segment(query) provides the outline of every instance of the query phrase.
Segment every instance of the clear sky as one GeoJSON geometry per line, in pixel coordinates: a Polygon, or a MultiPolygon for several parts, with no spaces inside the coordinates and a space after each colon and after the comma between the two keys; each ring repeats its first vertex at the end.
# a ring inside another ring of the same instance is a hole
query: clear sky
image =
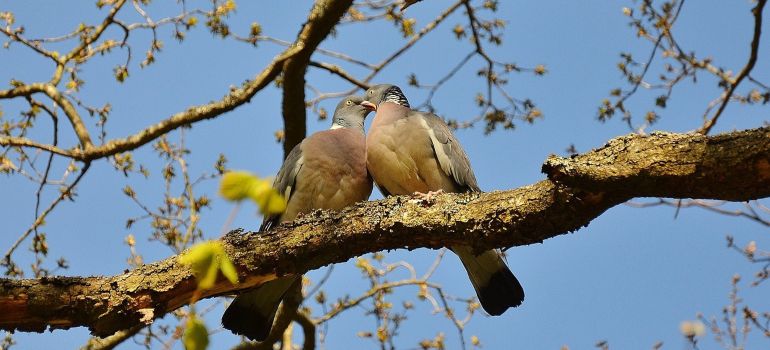
{"type": "MultiPolygon", "coordinates": [[[[598,341],[607,340],[613,349],[647,349],[662,340],[665,349],[682,349],[686,344],[678,329],[681,321],[694,319],[697,313],[721,318],[721,310],[728,302],[731,276],[742,274],[741,294],[755,310],[770,310],[767,286],[749,287],[753,274],[759,269],[725,246],[725,235],[734,235],[741,246],[753,240],[761,247],[769,247],[768,228],[745,219],[711,214],[701,209],[682,209],[676,217],[672,207],[640,209],[619,205],[576,232],[533,245],[509,250],[508,262],[528,293],[524,305],[499,317],[476,316],[467,327],[466,336],[478,335],[485,349],[557,349],[566,344],[572,349],[591,349],[598,341]]],[[[486,191],[511,189],[541,180],[540,166],[549,154],[563,154],[571,143],[582,153],[630,131],[618,118],[603,124],[596,121],[596,109],[612,88],[624,86],[616,66],[621,51],[645,58],[652,46],[636,38],[621,8],[637,6],[633,1],[557,1],[500,2],[498,16],[507,21],[503,46],[491,49],[493,57],[527,66],[546,64],[549,74],[539,78],[527,73],[511,76],[509,92],[517,97],[534,99],[545,116],[533,125],[519,122],[515,131],[498,131],[486,137],[479,127],[456,132],[469,156],[482,189],[486,191]]],[[[165,45],[155,64],[143,70],[132,66],[130,78],[121,86],[112,79],[112,68],[125,59],[121,53],[96,58],[83,70],[82,98],[97,106],[109,101],[114,109],[107,129],[112,137],[125,136],[187,107],[220,98],[229,88],[258,73],[283,47],[261,42],[258,47],[212,37],[205,28],[197,28],[179,45],[165,28],[158,32],[165,45]]],[[[148,263],[173,255],[169,249],[147,239],[150,231],[145,223],[126,230],[124,220],[142,213],[121,191],[129,183],[151,207],[158,206],[163,186],[151,146],[134,152],[154,172],[148,181],[137,175],[125,177],[105,161],[98,161],[84,179],[75,203],[63,203],[48,220],[44,230],[48,235],[52,260],[64,255],[72,264],[66,275],[116,275],[125,269],[129,250],[122,242],[129,232],[137,237],[139,251],[148,263]]],[[[271,86],[258,94],[250,103],[214,120],[201,122],[184,134],[192,153],[189,159],[191,173],[211,172],[218,153],[226,153],[230,167],[269,176],[280,168],[282,152],[272,133],[281,128],[280,91],[271,86]]],[[[685,50],[712,57],[717,64],[737,72],[745,62],[751,35],[750,1],[688,0],[675,30],[685,50]]],[[[407,75],[415,72],[423,83],[435,83],[472,48],[468,43],[455,40],[451,29],[465,20],[460,11],[378,76],[377,82],[398,83],[415,105],[424,100],[425,92],[407,86],[407,75]]],[[[29,37],[56,36],[72,30],[81,22],[95,23],[99,14],[91,2],[3,1],[0,10],[12,10],[29,37]]],[[[231,23],[235,32],[246,33],[250,22],[258,21],[267,35],[293,41],[310,7],[311,1],[240,1],[231,23]]],[[[345,25],[320,46],[343,52],[375,63],[406,42],[390,23],[345,25]]],[[[719,94],[714,80],[702,74],[698,84],[687,82],[678,88],[659,122],[648,130],[685,132],[699,127],[705,106],[719,94]]],[[[33,222],[35,185],[22,177],[0,177],[0,247],[4,250],[33,222]]],[[[483,86],[475,72],[484,65],[476,58],[433,98],[442,116],[466,120],[477,112],[472,99],[483,86]]],[[[414,349],[420,340],[445,331],[449,349],[459,347],[453,326],[442,315],[430,316],[428,303],[416,300],[416,290],[407,288],[396,293],[418,305],[396,339],[398,348],[414,349]]],[[[14,78],[28,82],[49,78],[50,65],[16,44],[9,50],[0,50],[0,83],[14,78]]],[[[375,348],[375,342],[357,337],[355,332],[375,330],[374,320],[355,309],[331,324],[326,343],[328,349],[375,348]]],[[[89,338],[86,328],[15,336],[18,349],[78,348],[89,338]]],[[[714,131],[718,132],[755,127],[768,120],[766,107],[729,106],[714,131]]],[[[361,293],[367,286],[350,262],[337,265],[326,287],[329,296],[361,293]]],[[[203,212],[201,226],[208,238],[216,238],[232,207],[215,196],[216,182],[205,183],[197,190],[214,198],[213,209],[203,212]]],[[[452,295],[469,297],[473,291],[457,259],[451,255],[440,267],[435,277],[452,295]]],[[[388,252],[387,261],[409,260],[422,272],[434,260],[435,250],[388,252]]],[[[423,1],[410,8],[406,15],[417,19],[416,29],[431,21],[447,2],[423,1]]],[[[311,70],[306,79],[312,86],[329,92],[349,88],[347,83],[324,71],[311,70]]],[[[232,226],[256,230],[260,222],[253,206],[244,205],[232,226]]],[[[770,82],[769,41],[765,39],[753,77],[770,82]]],[[[655,94],[643,92],[628,103],[638,116],[653,107],[655,94]]],[[[239,339],[224,330],[213,335],[211,349],[228,348],[239,339]]],[[[217,329],[222,310],[221,304],[205,317],[210,329],[217,329]]],[[[143,54],[149,35],[135,32],[137,57],[143,54]]],[[[765,348],[769,345],[755,330],[747,348],[765,348]]],[[[308,126],[310,132],[328,128],[329,120],[319,122],[310,114],[308,126]]],[[[148,10],[157,17],[174,10],[159,2],[148,10]]],[[[19,103],[0,102],[6,116],[18,111],[19,103]]],[[[710,334],[703,339],[703,349],[718,348],[710,334]]],[[[30,262],[25,246],[18,256],[20,262],[30,262]]],[[[143,348],[128,340],[120,349],[143,348]]],[[[328,100],[322,106],[331,111],[337,100],[328,100]]],[[[345,68],[361,77],[362,71],[347,64],[345,68]]],[[[49,133],[44,128],[36,137],[47,140],[49,133]]],[[[316,281],[326,270],[310,273],[316,281]]],[[[43,203],[57,194],[52,188],[43,203]]],[[[72,139],[64,136],[62,144],[71,144],[72,139]]]]}

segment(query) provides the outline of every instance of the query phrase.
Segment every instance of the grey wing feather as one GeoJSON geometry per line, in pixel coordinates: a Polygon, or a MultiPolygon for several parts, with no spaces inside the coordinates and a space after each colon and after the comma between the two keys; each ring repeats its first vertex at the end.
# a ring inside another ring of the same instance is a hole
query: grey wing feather
{"type": "MultiPolygon", "coordinates": [[[[284,161],[273,183],[272,187],[285,197],[287,202],[290,200],[294,190],[297,176],[303,165],[303,161],[302,143],[295,146],[284,161]]],[[[280,223],[280,214],[266,215],[260,227],[260,231],[265,231],[280,223]]]]}
{"type": "Polygon", "coordinates": [[[480,192],[480,190],[468,157],[446,123],[439,117],[435,114],[415,111],[414,116],[422,118],[425,122],[429,129],[433,149],[439,163],[444,173],[452,178],[461,189],[466,192],[480,192]]]}

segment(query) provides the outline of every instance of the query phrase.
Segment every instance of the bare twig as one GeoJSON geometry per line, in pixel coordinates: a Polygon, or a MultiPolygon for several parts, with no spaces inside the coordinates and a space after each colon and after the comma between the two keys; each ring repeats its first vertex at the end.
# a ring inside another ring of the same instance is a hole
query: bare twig
{"type": "Polygon", "coordinates": [[[698,132],[706,134],[711,130],[727,106],[733,94],[742,81],[748,76],[755,66],[758,56],[762,25],[762,17],[763,10],[768,0],[758,0],[756,5],[752,10],[754,17],[754,26],[753,37],[751,43],[751,49],[748,61],[741,71],[725,92],[722,96],[722,102],[717,110],[712,117],[705,122],[698,132]]]}
{"type": "Polygon", "coordinates": [[[338,76],[354,85],[355,85],[362,89],[368,89],[371,85],[365,82],[360,81],[348,73],[343,69],[339,66],[331,64],[324,62],[310,61],[308,65],[319,68],[327,71],[338,76]]]}
{"type": "Polygon", "coordinates": [[[61,191],[60,195],[38,216],[30,228],[27,229],[11,246],[4,255],[4,263],[7,263],[11,261],[11,257],[13,253],[24,240],[44,222],[47,216],[61,201],[72,196],[72,192],[75,187],[80,181],[86,173],[90,167],[90,162],[86,162],[78,175],[71,184],[61,191]]]}

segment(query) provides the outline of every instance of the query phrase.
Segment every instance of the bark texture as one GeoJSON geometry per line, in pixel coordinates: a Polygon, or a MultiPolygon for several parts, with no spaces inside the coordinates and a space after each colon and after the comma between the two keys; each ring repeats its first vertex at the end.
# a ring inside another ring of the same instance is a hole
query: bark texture
{"type": "MultiPolygon", "coordinates": [[[[202,293],[203,298],[226,294],[253,287],[282,274],[302,273],[332,263],[342,262],[365,253],[393,249],[437,248],[459,244],[471,245],[478,250],[533,244],[581,228],[611,207],[635,197],[705,198],[740,201],[770,197],[770,127],[710,136],[695,134],[654,133],[648,136],[630,135],[613,139],[601,148],[569,158],[551,156],[542,167],[549,179],[513,190],[471,194],[445,194],[428,203],[407,197],[396,197],[358,204],[338,212],[316,211],[264,233],[238,230],[229,233],[222,240],[229,255],[237,266],[242,283],[235,286],[222,279],[212,289],[202,293]]],[[[190,270],[172,257],[113,277],[56,277],[37,280],[0,280],[0,329],[12,331],[42,331],[48,329],[88,326],[94,335],[103,336],[144,323],[189,303],[196,284],[190,270]]]]}

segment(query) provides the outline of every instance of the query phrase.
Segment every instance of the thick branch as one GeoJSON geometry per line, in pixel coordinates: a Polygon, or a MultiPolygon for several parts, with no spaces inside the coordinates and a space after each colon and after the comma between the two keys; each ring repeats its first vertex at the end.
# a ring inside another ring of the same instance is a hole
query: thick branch
{"type": "Polygon", "coordinates": [[[298,53],[283,64],[283,90],[282,111],[284,122],[285,135],[284,144],[284,157],[306,136],[305,79],[305,75],[311,56],[320,43],[324,40],[352,4],[353,0],[318,0],[314,5],[306,23],[303,27],[294,46],[300,49],[298,53]]]}
{"type": "MultiPolygon", "coordinates": [[[[613,139],[602,148],[571,158],[550,157],[543,168],[551,179],[517,189],[499,192],[467,194],[449,194],[438,196],[433,203],[420,202],[406,197],[393,197],[383,200],[357,204],[340,212],[316,211],[268,232],[260,233],[231,232],[222,239],[228,254],[237,265],[242,283],[236,287],[223,280],[200,296],[205,298],[248,289],[282,274],[298,274],[370,252],[393,249],[436,248],[460,244],[470,245],[479,250],[531,244],[584,227],[608,209],[633,197],[707,198],[740,201],[770,197],[770,127],[708,137],[698,134],[654,133],[648,136],[632,135],[613,139]]],[[[113,277],[60,277],[35,280],[0,280],[0,330],[39,331],[51,328],[88,327],[96,335],[104,336],[148,322],[188,303],[196,284],[189,270],[172,257],[113,277]]]]}
{"type": "Polygon", "coordinates": [[[693,134],[680,134],[656,132],[646,137],[632,135],[613,139],[601,148],[585,154],[569,158],[549,157],[542,169],[551,179],[569,186],[595,192],[603,192],[627,198],[640,197],[659,197],[717,199],[736,201],[744,201],[768,196],[770,189],[770,129],[764,128],[749,131],[729,133],[710,137],[693,134]]]}

